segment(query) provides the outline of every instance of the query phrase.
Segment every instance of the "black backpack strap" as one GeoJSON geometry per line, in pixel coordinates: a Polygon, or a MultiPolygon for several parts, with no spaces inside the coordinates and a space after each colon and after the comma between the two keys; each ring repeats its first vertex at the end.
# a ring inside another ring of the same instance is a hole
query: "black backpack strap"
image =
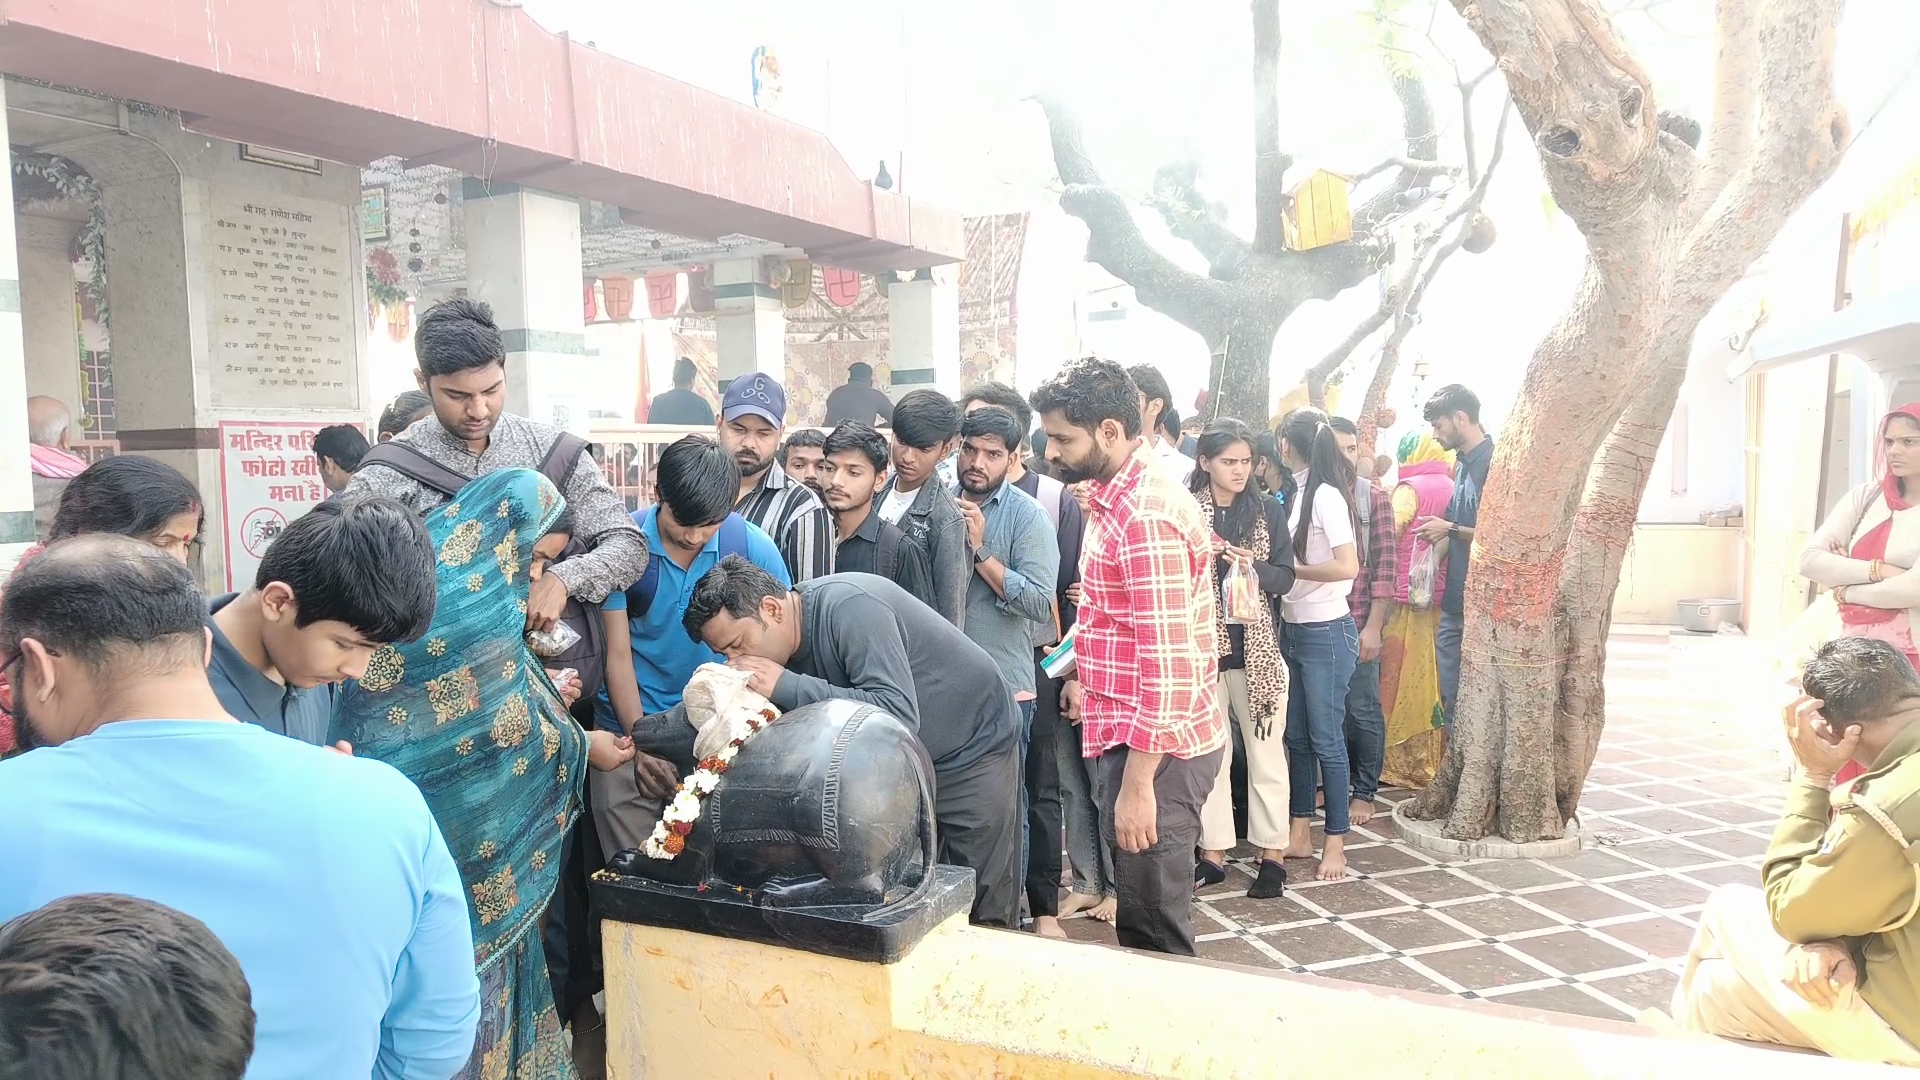
{"type": "Polygon", "coordinates": [[[570,476],[579,461],[580,455],[589,448],[587,441],[574,434],[561,432],[541,462],[538,470],[545,476],[564,494],[570,476]]]}
{"type": "Polygon", "coordinates": [[[388,441],[371,447],[361,460],[361,466],[372,464],[382,465],[450,498],[471,480],[434,460],[414,448],[398,441],[388,441]]]}

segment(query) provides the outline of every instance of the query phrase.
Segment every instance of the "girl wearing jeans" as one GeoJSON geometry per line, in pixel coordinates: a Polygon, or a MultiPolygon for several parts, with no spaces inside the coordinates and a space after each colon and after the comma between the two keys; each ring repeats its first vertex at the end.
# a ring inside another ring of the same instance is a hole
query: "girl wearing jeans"
{"type": "Polygon", "coordinates": [[[1297,582],[1282,601],[1282,648],[1291,674],[1285,740],[1289,765],[1291,826],[1287,857],[1311,857],[1311,828],[1315,810],[1316,770],[1324,795],[1326,821],[1324,849],[1316,877],[1333,881],[1346,877],[1343,844],[1349,828],[1349,772],[1344,729],[1346,693],[1358,659],[1358,632],[1349,611],[1348,596],[1359,569],[1356,545],[1357,527],[1349,498],[1357,484],[1354,470],[1341,451],[1325,414],[1311,407],[1295,410],[1281,423],[1281,455],[1294,480],[1298,496],[1288,500],[1297,582]]]}

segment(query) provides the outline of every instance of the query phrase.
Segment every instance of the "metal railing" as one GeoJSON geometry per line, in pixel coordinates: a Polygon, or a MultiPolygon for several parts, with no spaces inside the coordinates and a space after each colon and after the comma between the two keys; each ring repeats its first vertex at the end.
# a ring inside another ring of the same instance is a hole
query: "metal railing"
{"type": "MultiPolygon", "coordinates": [[[[714,429],[706,426],[639,424],[628,421],[594,419],[589,422],[588,438],[609,481],[630,511],[637,511],[653,504],[654,470],[663,448],[688,435],[715,435],[714,429]]],[[[786,428],[787,435],[802,428],[786,428]]],[[[823,432],[831,429],[818,427],[823,432]]]]}

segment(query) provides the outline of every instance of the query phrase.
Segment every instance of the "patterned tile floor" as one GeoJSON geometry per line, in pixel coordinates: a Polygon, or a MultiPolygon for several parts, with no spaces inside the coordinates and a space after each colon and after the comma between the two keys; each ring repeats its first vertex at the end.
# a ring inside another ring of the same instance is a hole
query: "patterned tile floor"
{"type": "MultiPolygon", "coordinates": [[[[1406,792],[1382,792],[1374,821],[1356,828],[1348,845],[1349,881],[1313,882],[1311,860],[1290,860],[1288,893],[1268,902],[1246,898],[1256,853],[1244,846],[1232,854],[1227,882],[1200,895],[1195,914],[1200,955],[1223,961],[1611,1019],[1630,1019],[1645,1007],[1666,1007],[1702,903],[1718,884],[1758,881],[1758,867],[1781,805],[1784,774],[1774,716],[1751,706],[1758,668],[1752,643],[1737,637],[1690,637],[1631,627],[1616,633],[1609,649],[1609,725],[1581,805],[1587,844],[1578,855],[1552,860],[1446,860],[1399,845],[1390,809],[1406,792]]],[[[1076,916],[1065,923],[1071,937],[1112,942],[1111,928],[1076,916]]]]}

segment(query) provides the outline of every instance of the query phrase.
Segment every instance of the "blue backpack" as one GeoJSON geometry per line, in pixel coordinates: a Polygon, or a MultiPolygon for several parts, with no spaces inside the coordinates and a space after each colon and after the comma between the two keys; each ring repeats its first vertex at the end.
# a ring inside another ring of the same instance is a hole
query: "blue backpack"
{"type": "MultiPolygon", "coordinates": [[[[629,620],[644,617],[649,610],[659,587],[660,568],[658,557],[650,555],[646,568],[641,577],[625,591],[628,603],[627,613],[629,620]]],[[[730,555],[740,555],[744,557],[748,554],[748,523],[739,513],[730,513],[721,525],[718,534],[718,555],[721,560],[730,555]]],[[[658,507],[633,515],[635,521],[644,531],[648,523],[652,522],[658,507]]]]}

